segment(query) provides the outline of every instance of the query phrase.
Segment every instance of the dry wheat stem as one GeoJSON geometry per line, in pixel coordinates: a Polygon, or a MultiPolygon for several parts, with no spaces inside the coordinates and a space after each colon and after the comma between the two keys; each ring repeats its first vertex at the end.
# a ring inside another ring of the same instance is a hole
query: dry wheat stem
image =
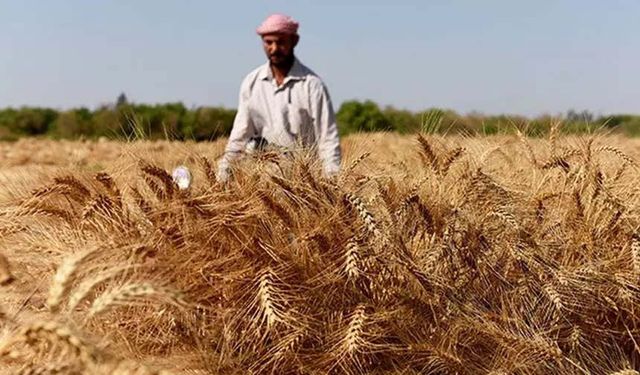
{"type": "Polygon", "coordinates": [[[351,206],[355,209],[358,215],[364,223],[367,230],[374,235],[379,238],[381,234],[381,232],[378,227],[377,222],[373,215],[367,208],[360,198],[355,195],[351,193],[346,193],[346,199],[351,206]]]}
{"type": "Polygon", "coordinates": [[[362,305],[358,305],[353,312],[349,323],[347,327],[346,334],[342,340],[341,345],[341,352],[346,355],[352,355],[356,353],[365,346],[365,342],[362,337],[367,318],[366,311],[366,306],[362,305]]]}
{"type": "Polygon", "coordinates": [[[15,279],[11,272],[11,267],[9,262],[5,255],[1,254],[0,255],[0,286],[5,286],[11,284],[15,279]]]}
{"type": "Polygon", "coordinates": [[[105,313],[118,306],[122,306],[133,305],[141,301],[147,301],[154,300],[165,303],[169,303],[173,305],[182,307],[186,305],[181,294],[177,291],[143,282],[144,283],[130,283],[107,291],[94,300],[88,312],[87,317],[91,318],[101,314],[105,313]]]}
{"type": "Polygon", "coordinates": [[[632,264],[633,270],[636,275],[640,275],[640,238],[637,234],[632,237],[630,249],[632,261],[632,264]]]}
{"type": "Polygon", "coordinates": [[[19,197],[0,208],[2,251],[19,281],[4,289],[3,310],[16,318],[3,318],[6,333],[0,365],[5,371],[58,372],[56,358],[71,371],[95,374],[160,374],[130,358],[142,358],[151,366],[168,365],[178,373],[327,374],[448,374],[520,374],[631,373],[637,365],[640,291],[639,180],[632,167],[639,154],[636,142],[615,136],[561,137],[558,124],[552,124],[548,140],[520,137],[450,137],[424,136],[420,139],[379,134],[385,153],[371,149],[366,168],[331,179],[321,178],[311,157],[284,158],[272,152],[239,161],[236,183],[222,187],[215,180],[212,163],[200,159],[202,154],[213,155],[223,149],[221,144],[190,144],[186,160],[173,144],[160,142],[126,147],[152,150],[103,164],[119,178],[80,169],[64,175],[73,176],[28,193],[41,181],[50,181],[45,170],[22,186],[10,186],[0,194],[19,197]],[[135,168],[138,159],[149,160],[149,165],[196,164],[193,176],[208,176],[195,181],[186,196],[166,185],[168,173],[157,167],[135,168]],[[42,274],[59,262],[48,295],[25,276],[42,274]],[[83,362],[76,347],[89,342],[79,338],[99,337],[100,349],[83,362]],[[36,320],[66,322],[47,329],[32,328],[26,336],[19,333],[36,320]],[[277,177],[264,172],[265,162],[278,162],[277,177]],[[41,311],[41,301],[47,297],[52,311],[41,311]],[[95,249],[95,255],[86,255],[74,249],[95,249]],[[64,305],[66,315],[56,311],[64,305]]]}
{"type": "Polygon", "coordinates": [[[19,344],[34,345],[41,340],[55,347],[59,347],[65,352],[70,352],[79,358],[85,366],[91,366],[96,360],[96,353],[93,347],[88,344],[82,339],[71,331],[68,327],[62,325],[54,321],[39,321],[26,326],[19,331],[16,335],[11,337],[0,344],[0,356],[12,355],[12,346],[19,344]]]}
{"type": "Polygon", "coordinates": [[[114,278],[122,273],[135,268],[135,266],[123,266],[109,269],[99,273],[88,278],[79,283],[72,294],[70,294],[67,305],[67,308],[70,312],[74,311],[81,302],[88,297],[91,292],[99,285],[114,278]]]}
{"type": "Polygon", "coordinates": [[[360,273],[359,267],[360,261],[359,248],[357,242],[352,240],[347,243],[346,248],[345,260],[344,267],[346,275],[348,280],[354,281],[359,277],[360,273]]]}
{"type": "Polygon", "coordinates": [[[82,264],[96,254],[100,249],[98,246],[93,248],[80,252],[64,259],[62,263],[58,268],[54,276],[47,300],[47,304],[50,310],[56,311],[68,291],[70,285],[74,280],[77,272],[82,264]]]}

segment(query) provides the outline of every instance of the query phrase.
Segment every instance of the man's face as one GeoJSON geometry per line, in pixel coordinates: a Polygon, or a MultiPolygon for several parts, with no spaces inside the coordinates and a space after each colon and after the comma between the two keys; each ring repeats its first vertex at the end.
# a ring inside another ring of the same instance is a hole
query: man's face
{"type": "Polygon", "coordinates": [[[267,34],[262,37],[264,51],[271,64],[276,66],[281,65],[291,60],[295,46],[296,46],[299,38],[297,35],[283,34],[267,34]]]}

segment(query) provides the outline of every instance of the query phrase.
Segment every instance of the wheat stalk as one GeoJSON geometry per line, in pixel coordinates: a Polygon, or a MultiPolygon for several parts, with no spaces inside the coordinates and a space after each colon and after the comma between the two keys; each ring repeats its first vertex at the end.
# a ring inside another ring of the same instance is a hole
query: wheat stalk
{"type": "Polygon", "coordinates": [[[98,246],[85,251],[77,253],[64,259],[62,263],[58,268],[54,276],[47,301],[47,305],[51,311],[57,311],[59,306],[67,292],[71,283],[73,282],[78,271],[81,265],[97,253],[100,249],[98,246]]]}
{"type": "Polygon", "coordinates": [[[7,258],[2,254],[0,254],[0,286],[5,286],[11,284],[15,279],[11,272],[11,267],[9,262],[7,258]]]}
{"type": "Polygon", "coordinates": [[[601,146],[595,149],[594,152],[598,153],[599,152],[608,152],[613,154],[617,156],[621,159],[627,164],[634,165],[636,165],[635,160],[617,148],[612,146],[604,145],[606,146],[601,146]]]}
{"type": "Polygon", "coordinates": [[[211,163],[207,157],[203,156],[200,157],[200,162],[204,171],[209,184],[213,185],[213,184],[217,183],[217,177],[214,169],[211,163]]]}
{"type": "MultiPolygon", "coordinates": [[[[558,135],[554,123],[548,140],[527,139],[524,146],[513,137],[446,138],[448,146],[424,135],[428,151],[411,147],[414,156],[403,151],[414,139],[385,134],[382,146],[391,152],[372,149],[371,167],[358,176],[344,172],[338,179],[319,179],[309,158],[279,157],[274,151],[238,162],[239,181],[232,186],[192,186],[192,196],[170,199],[160,173],[130,170],[138,159],[126,154],[114,164],[104,164],[132,187],[119,192],[112,178],[106,174],[85,185],[92,196],[79,206],[82,193],[70,182],[37,189],[38,197],[19,192],[22,186],[33,186],[43,175],[16,186],[6,177],[1,197],[27,197],[3,200],[0,210],[0,239],[14,275],[21,279],[5,290],[2,321],[6,333],[16,335],[29,315],[46,321],[51,314],[40,309],[42,295],[27,275],[46,271],[52,262],[60,263],[58,292],[48,291],[53,311],[65,308],[64,322],[100,336],[101,351],[86,366],[62,339],[33,334],[5,346],[0,365],[6,373],[67,371],[43,362],[60,360],[72,372],[94,374],[151,374],[159,372],[124,359],[138,357],[157,367],[168,362],[179,372],[277,374],[355,374],[496,373],[541,374],[629,372],[635,366],[640,265],[638,175],[619,171],[633,165],[615,152],[591,147],[594,141],[623,139],[558,135]],[[97,247],[96,255],[71,262],[68,258],[82,256],[67,249],[87,249],[97,247]],[[280,167],[277,176],[265,175],[263,161],[277,161],[280,167]],[[182,295],[164,285],[175,285],[196,307],[182,305],[182,295]],[[72,225],[40,215],[66,216],[72,225]],[[492,151],[502,156],[484,159],[492,151]],[[580,152],[569,146],[581,143],[580,152]]],[[[130,147],[157,156],[156,165],[169,165],[175,161],[177,144],[141,142],[130,147]]],[[[635,159],[634,145],[625,140],[619,147],[635,159]]],[[[222,144],[194,146],[212,154],[222,144]]],[[[86,335],[70,330],[78,339],[86,335]]],[[[8,145],[0,144],[1,156],[8,145]]]]}
{"type": "Polygon", "coordinates": [[[420,151],[420,155],[422,156],[424,163],[430,167],[434,170],[439,170],[439,163],[438,158],[436,154],[431,146],[429,142],[422,134],[418,134],[417,139],[421,147],[420,151]]]}
{"type": "Polygon", "coordinates": [[[81,374],[81,371],[76,368],[78,366],[73,366],[67,363],[48,363],[43,366],[35,366],[35,364],[30,364],[21,369],[16,375],[41,375],[74,374],[81,374]]]}
{"type": "Polygon", "coordinates": [[[123,272],[135,268],[132,266],[122,267],[109,269],[83,281],[77,286],[73,294],[71,294],[68,300],[67,307],[68,311],[74,311],[77,306],[99,285],[115,277],[123,272]]]}
{"type": "Polygon", "coordinates": [[[69,187],[57,184],[58,185],[45,186],[35,189],[31,193],[32,198],[42,198],[47,197],[53,194],[60,193],[69,192],[69,187]]]}
{"type": "Polygon", "coordinates": [[[549,140],[551,148],[551,155],[554,156],[556,155],[557,143],[559,132],[559,130],[562,124],[561,121],[553,121],[550,128],[549,136],[549,140]]]}
{"type": "Polygon", "coordinates": [[[54,183],[57,185],[68,188],[67,191],[68,195],[73,199],[83,204],[87,199],[91,198],[91,193],[89,189],[81,182],[75,177],[71,175],[67,176],[59,177],[54,178],[54,183]]]}
{"type": "Polygon", "coordinates": [[[69,224],[74,224],[76,221],[76,217],[75,212],[62,209],[55,207],[39,202],[37,202],[29,213],[33,215],[42,215],[48,217],[52,217],[60,219],[69,224]]]}
{"type": "Polygon", "coordinates": [[[266,269],[259,278],[258,285],[258,298],[263,317],[262,319],[266,322],[267,330],[269,330],[278,322],[282,320],[279,314],[279,307],[275,301],[276,290],[274,284],[275,276],[271,269],[266,269]]]}
{"type": "Polygon", "coordinates": [[[277,202],[267,193],[260,193],[259,196],[264,205],[276,214],[276,215],[282,222],[287,228],[294,228],[295,222],[291,216],[283,206],[277,202]]]}
{"type": "Polygon", "coordinates": [[[54,321],[40,321],[31,324],[21,329],[17,335],[12,337],[0,344],[0,356],[12,355],[11,347],[16,344],[21,343],[29,345],[33,345],[41,340],[46,342],[55,347],[61,347],[66,351],[70,351],[82,361],[85,366],[89,366],[95,363],[96,353],[94,349],[67,327],[60,324],[54,321]]]}
{"type": "Polygon", "coordinates": [[[96,174],[94,178],[101,184],[103,185],[116,205],[120,207],[122,206],[122,195],[115,182],[112,177],[108,174],[104,172],[101,172],[96,174]]]}
{"type": "Polygon", "coordinates": [[[357,280],[360,274],[359,266],[360,262],[359,249],[357,242],[352,240],[347,243],[346,248],[345,260],[344,267],[346,275],[348,280],[357,280]]]}
{"type": "Polygon", "coordinates": [[[462,156],[465,151],[466,150],[462,147],[458,147],[448,153],[441,162],[439,168],[440,173],[442,174],[446,174],[450,168],[452,164],[462,156]]]}
{"type": "Polygon", "coordinates": [[[170,175],[163,169],[149,163],[141,160],[139,164],[140,169],[147,175],[157,178],[164,186],[164,191],[160,194],[157,192],[162,191],[158,186],[151,182],[152,180],[145,178],[150,187],[158,194],[160,199],[169,198],[173,197],[174,194],[177,189],[177,186],[170,175]]]}
{"type": "Polygon", "coordinates": [[[367,208],[359,197],[351,193],[347,193],[345,196],[346,200],[356,211],[358,215],[364,223],[368,231],[378,237],[382,234],[378,227],[377,222],[373,215],[367,208]]]}
{"type": "Polygon", "coordinates": [[[343,182],[345,176],[350,176],[353,171],[359,164],[371,155],[371,153],[369,152],[365,152],[359,156],[350,163],[348,167],[343,170],[340,176],[340,182],[343,182]]]}
{"type": "Polygon", "coordinates": [[[571,157],[577,155],[581,153],[579,150],[571,149],[560,155],[554,155],[546,162],[540,166],[543,169],[548,169],[558,167],[562,168],[565,172],[569,172],[570,168],[570,165],[567,160],[571,157]]]}
{"type": "Polygon", "coordinates": [[[559,314],[563,311],[564,307],[564,305],[561,298],[559,293],[557,291],[552,284],[548,283],[543,286],[543,290],[547,295],[549,299],[552,303],[555,309],[557,314],[559,314]]]}
{"type": "Polygon", "coordinates": [[[640,274],[640,236],[636,235],[632,236],[632,237],[630,249],[633,270],[636,275],[640,274]]]}
{"type": "Polygon", "coordinates": [[[572,352],[575,352],[580,346],[581,348],[581,339],[583,335],[582,331],[578,326],[574,326],[571,331],[571,333],[569,339],[570,347],[572,352]]]}
{"type": "Polygon", "coordinates": [[[107,291],[94,300],[88,312],[88,317],[93,317],[105,313],[118,306],[127,305],[131,305],[142,300],[149,300],[153,299],[169,303],[175,306],[183,307],[186,306],[181,293],[167,288],[154,286],[151,283],[130,283],[107,291]]]}
{"type": "Polygon", "coordinates": [[[97,373],[102,375],[172,375],[173,373],[169,371],[165,370],[155,370],[151,369],[146,366],[136,362],[129,360],[121,360],[114,363],[108,363],[98,367],[97,373]]]}
{"type": "Polygon", "coordinates": [[[149,203],[140,192],[139,190],[135,188],[131,188],[134,200],[136,204],[145,215],[149,215],[151,213],[152,209],[151,205],[149,203]]]}
{"type": "Polygon", "coordinates": [[[351,315],[350,321],[347,327],[346,333],[340,345],[340,350],[343,354],[352,355],[356,353],[367,344],[363,337],[364,327],[367,320],[366,305],[360,304],[355,309],[351,315]]]}
{"type": "Polygon", "coordinates": [[[532,147],[531,146],[529,142],[524,135],[520,130],[517,130],[516,134],[521,143],[523,144],[527,152],[528,158],[532,165],[537,166],[539,165],[532,147]]]}
{"type": "Polygon", "coordinates": [[[107,196],[102,194],[98,194],[95,198],[91,199],[91,200],[83,209],[81,216],[82,220],[86,220],[90,218],[97,212],[99,212],[103,214],[107,214],[111,212],[115,206],[113,201],[107,196]]]}

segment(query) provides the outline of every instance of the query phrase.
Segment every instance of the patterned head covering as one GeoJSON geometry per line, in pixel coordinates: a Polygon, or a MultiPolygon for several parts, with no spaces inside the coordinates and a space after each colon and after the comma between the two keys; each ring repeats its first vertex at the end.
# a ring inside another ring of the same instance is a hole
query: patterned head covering
{"type": "Polygon", "coordinates": [[[264,20],[262,24],[258,27],[256,31],[258,35],[263,36],[267,34],[279,33],[286,34],[296,35],[299,27],[299,23],[290,17],[286,15],[280,14],[272,14],[264,20]]]}

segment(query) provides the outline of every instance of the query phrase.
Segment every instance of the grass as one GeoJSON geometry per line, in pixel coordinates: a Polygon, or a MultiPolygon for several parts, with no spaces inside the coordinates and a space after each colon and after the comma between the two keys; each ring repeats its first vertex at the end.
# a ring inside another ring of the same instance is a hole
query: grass
{"type": "Polygon", "coordinates": [[[380,133],[343,138],[344,169],[336,179],[323,178],[316,160],[305,152],[287,156],[272,152],[239,161],[232,181],[226,186],[216,181],[214,161],[223,149],[224,143],[22,141],[0,145],[0,214],[2,325],[0,372],[30,374],[329,374],[637,374],[640,367],[640,273],[638,140],[602,135],[566,137],[552,131],[548,139],[529,139],[523,135],[486,137],[401,136],[380,133]],[[189,191],[179,190],[168,173],[179,163],[191,167],[195,183],[189,191]]]}

